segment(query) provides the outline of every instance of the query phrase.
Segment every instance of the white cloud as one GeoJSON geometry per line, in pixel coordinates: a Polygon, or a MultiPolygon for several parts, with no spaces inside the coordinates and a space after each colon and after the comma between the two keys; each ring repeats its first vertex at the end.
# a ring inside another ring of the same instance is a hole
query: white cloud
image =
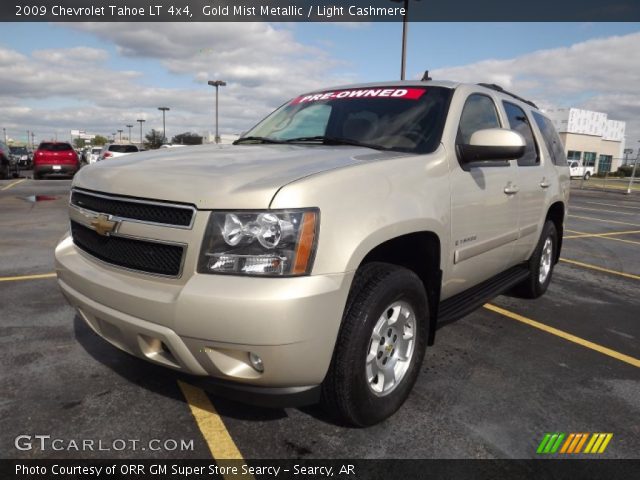
{"type": "Polygon", "coordinates": [[[572,45],[568,47],[541,50],[514,58],[502,60],[490,59],[463,66],[450,67],[434,70],[431,76],[466,82],[479,82],[496,83],[543,106],[558,106],[586,108],[606,112],[610,118],[627,121],[627,141],[635,147],[636,140],[640,138],[640,64],[637,60],[640,47],[640,32],[628,35],[594,39],[572,45]]]}

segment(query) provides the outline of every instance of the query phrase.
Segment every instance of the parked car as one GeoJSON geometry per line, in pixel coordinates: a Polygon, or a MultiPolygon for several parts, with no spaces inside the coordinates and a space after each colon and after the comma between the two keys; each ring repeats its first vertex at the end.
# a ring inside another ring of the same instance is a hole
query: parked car
{"type": "Polygon", "coordinates": [[[27,169],[31,168],[32,158],[29,152],[26,147],[22,146],[9,146],[14,163],[16,164],[18,168],[27,169]]]}
{"type": "Polygon", "coordinates": [[[569,166],[570,178],[583,178],[588,181],[590,177],[595,174],[595,166],[583,166],[580,162],[576,161],[570,161],[569,166]]]}
{"type": "Polygon", "coordinates": [[[88,164],[92,164],[98,161],[99,156],[102,150],[102,147],[92,147],[90,151],[88,153],[88,164]]]}
{"type": "Polygon", "coordinates": [[[135,145],[129,144],[107,144],[102,148],[97,160],[100,161],[111,158],[115,158],[126,155],[139,152],[139,148],[135,145]]]}
{"type": "Polygon", "coordinates": [[[372,425],[390,416],[403,404],[421,370],[426,347],[434,342],[437,325],[465,316],[497,294],[513,288],[519,295],[533,299],[545,294],[560,254],[569,189],[569,173],[563,147],[551,121],[532,103],[493,85],[429,81],[408,81],[347,86],[302,94],[280,107],[232,145],[212,145],[143,154],[81,171],[74,180],[70,203],[70,231],[55,251],[59,287],[90,328],[115,346],[151,362],[208,379],[219,394],[231,394],[248,402],[293,405],[321,401],[337,418],[357,426],[372,425]]]}
{"type": "Polygon", "coordinates": [[[0,179],[9,179],[13,171],[12,166],[12,157],[10,149],[4,142],[0,141],[0,179]]]}
{"type": "Polygon", "coordinates": [[[70,144],[65,142],[41,142],[34,155],[33,166],[33,178],[37,180],[49,175],[58,175],[73,176],[80,169],[80,162],[77,154],[70,144]]]}

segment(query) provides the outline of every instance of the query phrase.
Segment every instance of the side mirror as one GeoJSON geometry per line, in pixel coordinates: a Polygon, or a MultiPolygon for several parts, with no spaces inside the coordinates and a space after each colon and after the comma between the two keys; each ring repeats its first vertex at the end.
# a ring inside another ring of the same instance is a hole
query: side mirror
{"type": "Polygon", "coordinates": [[[479,161],[498,160],[515,160],[522,157],[525,151],[526,143],[522,135],[512,130],[495,128],[479,130],[473,133],[468,144],[460,144],[459,147],[461,161],[467,163],[479,161]]]}

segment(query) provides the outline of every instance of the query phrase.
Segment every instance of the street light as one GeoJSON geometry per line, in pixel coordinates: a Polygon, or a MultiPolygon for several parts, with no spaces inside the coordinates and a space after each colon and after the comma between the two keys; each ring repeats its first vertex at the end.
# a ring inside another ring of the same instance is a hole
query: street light
{"type": "Polygon", "coordinates": [[[5,144],[7,143],[7,139],[6,128],[3,127],[4,142],[5,144]]]}
{"type": "Polygon", "coordinates": [[[122,129],[118,129],[117,131],[119,134],[119,143],[122,143],[122,134],[123,130],[122,129]]]}
{"type": "Polygon", "coordinates": [[[141,147],[143,145],[142,134],[142,124],[147,120],[143,119],[137,119],[137,123],[138,121],[140,125],[140,143],[141,147]]]}
{"type": "Polygon", "coordinates": [[[405,81],[406,61],[406,48],[408,29],[408,20],[409,4],[409,0],[391,0],[392,2],[397,3],[403,2],[404,4],[403,29],[402,32],[402,43],[401,62],[401,66],[400,79],[405,81]]]}
{"type": "Polygon", "coordinates": [[[128,127],[129,131],[129,135],[128,140],[129,138],[129,143],[133,143],[131,141],[131,128],[134,126],[130,124],[127,124],[126,127],[128,127]]]}
{"type": "Polygon", "coordinates": [[[166,140],[166,131],[165,116],[165,112],[170,110],[170,108],[168,107],[158,107],[158,110],[161,110],[163,115],[163,136],[162,143],[164,144],[166,140]]]}
{"type": "Polygon", "coordinates": [[[215,143],[220,143],[220,138],[218,128],[218,91],[220,86],[226,86],[226,81],[216,80],[212,81],[208,81],[208,85],[214,86],[216,90],[215,105],[215,143]]]}

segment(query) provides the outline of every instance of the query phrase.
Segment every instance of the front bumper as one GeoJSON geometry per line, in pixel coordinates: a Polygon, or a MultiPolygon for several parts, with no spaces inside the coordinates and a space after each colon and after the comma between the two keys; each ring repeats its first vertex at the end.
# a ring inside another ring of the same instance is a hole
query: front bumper
{"type": "Polygon", "coordinates": [[[264,387],[263,393],[298,393],[308,396],[322,381],[328,369],[353,274],[322,275],[290,278],[257,278],[223,275],[185,274],[183,279],[162,279],[148,275],[129,272],[99,262],[77,248],[69,236],[65,236],[56,249],[56,268],[59,284],[65,296],[94,331],[115,346],[136,356],[192,375],[207,376],[222,380],[227,388],[237,383],[239,391],[252,392],[251,387],[264,387]],[[264,372],[260,373],[250,365],[249,351],[259,355],[264,362],[264,372]]]}

